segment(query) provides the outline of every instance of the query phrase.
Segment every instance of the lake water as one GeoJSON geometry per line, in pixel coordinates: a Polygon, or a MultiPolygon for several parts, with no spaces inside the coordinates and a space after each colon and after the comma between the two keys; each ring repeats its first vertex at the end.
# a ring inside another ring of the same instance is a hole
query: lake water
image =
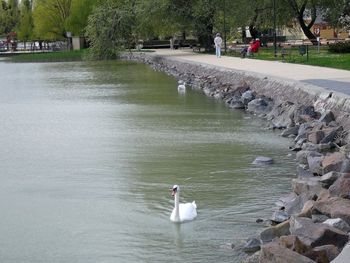
{"type": "Polygon", "coordinates": [[[293,157],[287,157],[289,141],[266,129],[266,123],[242,112],[229,110],[223,103],[207,97],[197,91],[188,90],[186,94],[178,94],[176,79],[155,71],[144,65],[125,62],[68,63],[18,64],[0,62],[0,181],[0,262],[236,262],[240,262],[241,255],[234,249],[229,249],[227,243],[240,244],[263,229],[262,225],[255,223],[256,218],[270,218],[274,203],[281,194],[289,192],[295,168],[293,157]],[[169,217],[173,207],[173,201],[169,189],[174,183],[181,186],[181,202],[196,200],[199,215],[194,221],[180,225],[170,222],[169,217]],[[269,166],[253,166],[252,161],[258,155],[271,156],[276,164],[269,166]]]}

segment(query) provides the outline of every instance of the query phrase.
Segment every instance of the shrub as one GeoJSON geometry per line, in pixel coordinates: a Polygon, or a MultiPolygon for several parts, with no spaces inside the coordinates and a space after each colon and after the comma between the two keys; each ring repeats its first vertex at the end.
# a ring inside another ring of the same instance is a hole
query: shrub
{"type": "Polygon", "coordinates": [[[330,44],[329,47],[329,51],[335,53],[350,53],[350,41],[346,42],[341,42],[333,44],[330,44]]]}

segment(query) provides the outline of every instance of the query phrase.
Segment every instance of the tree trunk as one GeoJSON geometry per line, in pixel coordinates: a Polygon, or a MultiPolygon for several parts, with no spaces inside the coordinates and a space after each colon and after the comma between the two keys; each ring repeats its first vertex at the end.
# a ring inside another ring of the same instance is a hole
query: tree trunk
{"type": "Polygon", "coordinates": [[[259,13],[259,9],[255,9],[255,13],[251,21],[250,20],[249,29],[250,33],[252,37],[252,39],[256,39],[258,34],[258,32],[255,27],[257,19],[258,19],[259,13]]]}
{"type": "MultiPolygon", "coordinates": [[[[201,46],[203,46],[207,52],[213,50],[213,24],[209,22],[206,23],[205,28],[201,28],[197,34],[198,36],[198,40],[201,46]]],[[[208,21],[210,21],[209,18],[208,21]]]]}
{"type": "Polygon", "coordinates": [[[286,2],[288,2],[293,10],[300,25],[302,30],[305,35],[313,44],[313,45],[317,45],[317,41],[315,36],[311,30],[312,26],[313,26],[316,19],[317,14],[316,13],[317,9],[315,5],[311,5],[311,20],[309,24],[306,24],[306,23],[304,19],[304,14],[306,7],[307,4],[309,0],[305,0],[299,9],[298,4],[295,0],[290,0],[286,2]]]}
{"type": "Polygon", "coordinates": [[[243,26],[241,27],[242,39],[242,43],[246,43],[246,31],[245,26],[243,26]]]}
{"type": "Polygon", "coordinates": [[[305,22],[303,18],[298,18],[299,23],[303,32],[308,39],[314,44],[312,45],[317,45],[317,40],[315,36],[311,31],[309,26],[305,24],[305,22]]]}
{"type": "Polygon", "coordinates": [[[213,50],[213,26],[212,24],[208,24],[206,28],[206,35],[205,39],[206,37],[205,49],[206,51],[210,51],[213,50]]]}

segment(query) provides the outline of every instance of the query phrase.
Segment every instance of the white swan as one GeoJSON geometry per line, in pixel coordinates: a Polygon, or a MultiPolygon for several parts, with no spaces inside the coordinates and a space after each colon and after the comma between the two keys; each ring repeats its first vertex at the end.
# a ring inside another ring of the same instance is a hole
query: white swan
{"type": "Polygon", "coordinates": [[[179,81],[178,82],[179,86],[178,84],[178,92],[185,92],[186,90],[186,83],[185,83],[181,80],[179,81]]]}
{"type": "Polygon", "coordinates": [[[197,207],[195,201],[191,203],[189,203],[179,204],[179,195],[180,189],[178,185],[174,185],[172,189],[172,196],[174,196],[174,208],[171,214],[170,219],[171,221],[180,223],[183,222],[193,220],[197,215],[197,210],[196,212],[197,207]]]}

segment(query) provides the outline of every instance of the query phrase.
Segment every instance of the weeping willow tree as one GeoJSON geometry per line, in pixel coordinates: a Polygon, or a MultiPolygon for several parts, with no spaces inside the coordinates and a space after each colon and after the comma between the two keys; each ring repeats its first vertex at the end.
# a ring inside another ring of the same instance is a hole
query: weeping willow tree
{"type": "Polygon", "coordinates": [[[26,47],[26,42],[32,38],[34,25],[33,26],[32,6],[32,1],[30,0],[22,0],[20,6],[20,20],[17,32],[18,34],[18,38],[24,42],[24,46],[26,47]]]}
{"type": "Polygon", "coordinates": [[[70,14],[72,0],[35,0],[34,3],[33,17],[34,19],[34,34],[36,38],[47,40],[51,40],[64,39],[67,29],[66,23],[68,18],[70,14]]]}
{"type": "Polygon", "coordinates": [[[68,16],[66,23],[67,30],[71,32],[75,36],[84,36],[85,27],[87,26],[88,17],[91,13],[94,7],[95,6],[100,2],[96,0],[72,0],[71,5],[69,18],[68,16]]]}
{"type": "Polygon", "coordinates": [[[122,50],[129,47],[133,41],[133,34],[134,18],[132,12],[126,9],[126,6],[111,0],[112,1],[107,1],[95,7],[88,19],[88,24],[86,28],[86,35],[90,44],[88,58],[93,59],[107,59],[116,58],[122,50]]]}
{"type": "Polygon", "coordinates": [[[16,0],[10,0],[6,1],[4,0],[0,0],[0,35],[3,34],[7,34],[15,30],[15,29],[18,25],[19,21],[19,14],[18,1],[16,0]]]}

